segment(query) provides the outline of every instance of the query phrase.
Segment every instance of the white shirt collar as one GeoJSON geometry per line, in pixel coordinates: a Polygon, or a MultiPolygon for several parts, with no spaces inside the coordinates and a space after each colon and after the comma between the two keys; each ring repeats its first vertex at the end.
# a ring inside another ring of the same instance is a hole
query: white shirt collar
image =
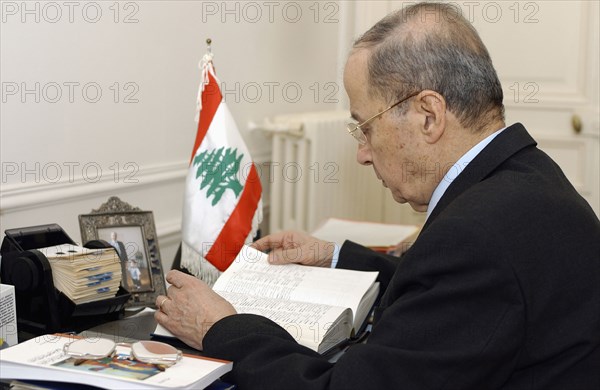
{"type": "Polygon", "coordinates": [[[448,188],[452,183],[477,155],[499,134],[507,128],[505,127],[488,136],[473,147],[462,156],[447,172],[434,191],[430,200],[427,210],[427,220],[434,209],[448,188]]]}

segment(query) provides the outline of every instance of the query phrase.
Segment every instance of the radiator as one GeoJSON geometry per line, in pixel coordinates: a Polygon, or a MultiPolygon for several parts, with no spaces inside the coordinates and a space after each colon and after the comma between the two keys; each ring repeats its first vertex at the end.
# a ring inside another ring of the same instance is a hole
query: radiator
{"type": "Polygon", "coordinates": [[[381,221],[383,216],[382,187],[370,166],[366,167],[357,163],[356,154],[358,143],[346,132],[346,124],[350,119],[347,111],[325,111],[319,112],[277,116],[268,121],[260,127],[272,136],[272,149],[270,190],[269,231],[274,232],[291,229],[301,230],[311,232],[329,217],[334,217],[370,221],[381,221]]]}

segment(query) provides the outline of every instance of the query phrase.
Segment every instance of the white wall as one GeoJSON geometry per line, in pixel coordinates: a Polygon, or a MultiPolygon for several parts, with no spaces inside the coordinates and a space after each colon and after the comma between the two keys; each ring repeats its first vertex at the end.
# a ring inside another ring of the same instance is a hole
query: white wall
{"type": "MultiPolygon", "coordinates": [[[[396,1],[98,1],[51,2],[2,0],[0,35],[0,158],[2,165],[0,196],[0,230],[53,222],[59,223],[74,239],[79,239],[78,215],[88,213],[114,195],[135,206],[153,211],[164,265],[168,269],[179,241],[184,177],[195,134],[194,114],[199,75],[197,65],[206,48],[205,38],[212,37],[215,62],[225,98],[256,161],[261,165],[270,159],[270,141],[258,133],[247,130],[249,121],[260,122],[265,117],[299,112],[345,108],[346,97],[339,77],[351,42],[387,12],[412,2],[396,1]]],[[[541,140],[541,146],[558,159],[593,206],[598,210],[598,5],[594,1],[542,2],[453,2],[474,12],[473,19],[494,59],[505,87],[508,120],[523,120],[541,140]],[[512,87],[517,80],[524,89],[526,82],[539,87],[535,104],[513,99],[512,87]],[[573,134],[569,121],[573,115],[579,115],[584,123],[582,134],[573,134]],[[492,12],[500,7],[502,18],[492,12]],[[527,23],[533,14],[536,23],[527,23]]],[[[415,216],[384,196],[384,214],[387,222],[404,222],[415,216]]],[[[263,175],[267,197],[269,178],[263,175]]]]}
{"type": "Polygon", "coordinates": [[[344,91],[338,83],[338,35],[340,8],[338,2],[330,2],[110,1],[40,2],[2,1],[0,78],[2,87],[0,146],[2,169],[0,204],[0,230],[49,223],[58,223],[75,239],[79,239],[78,215],[88,213],[114,195],[142,210],[153,210],[164,264],[168,268],[179,240],[183,182],[195,135],[194,113],[199,77],[198,62],[206,50],[205,38],[212,38],[217,73],[222,83],[223,94],[255,159],[260,163],[270,158],[270,143],[263,135],[247,131],[247,122],[282,113],[332,109],[344,91]]]}

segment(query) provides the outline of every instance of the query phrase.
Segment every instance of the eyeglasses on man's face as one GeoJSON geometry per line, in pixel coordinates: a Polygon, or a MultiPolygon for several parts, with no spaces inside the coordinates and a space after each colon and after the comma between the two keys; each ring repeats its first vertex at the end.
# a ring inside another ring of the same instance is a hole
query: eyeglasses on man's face
{"type": "Polygon", "coordinates": [[[382,111],[360,123],[347,123],[347,131],[362,145],[366,144],[367,138],[362,128],[371,121],[379,117],[385,113],[398,105],[419,94],[421,92],[416,92],[393,104],[382,111]]]}
{"type": "Polygon", "coordinates": [[[122,343],[116,343],[112,340],[100,338],[88,339],[83,338],[67,344],[63,347],[63,353],[78,360],[74,365],[79,365],[88,360],[98,360],[109,357],[114,357],[117,350],[117,346],[122,346],[130,348],[130,354],[124,358],[138,361],[144,363],[156,365],[162,371],[166,367],[173,365],[182,359],[182,352],[168,344],[160,342],[145,340],[136,342],[132,344],[122,343]]]}

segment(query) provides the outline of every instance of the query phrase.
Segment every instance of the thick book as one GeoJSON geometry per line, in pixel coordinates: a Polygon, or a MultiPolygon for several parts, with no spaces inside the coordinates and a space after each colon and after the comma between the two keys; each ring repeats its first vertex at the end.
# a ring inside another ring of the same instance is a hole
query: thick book
{"type": "MultiPolygon", "coordinates": [[[[320,353],[324,353],[348,339],[357,335],[358,331],[362,329],[378,296],[379,284],[376,280],[378,273],[306,266],[297,264],[275,265],[268,264],[267,255],[250,247],[243,247],[237,257],[225,272],[221,274],[213,287],[214,291],[229,301],[239,313],[248,313],[261,315],[272,320],[284,328],[300,343],[320,353]]],[[[159,325],[154,335],[172,337],[171,333],[159,325]]]]}
{"type": "Polygon", "coordinates": [[[203,389],[231,370],[232,362],[188,355],[184,355],[180,361],[167,368],[127,359],[129,352],[127,347],[119,345],[115,356],[97,360],[87,360],[82,362],[65,354],[63,350],[64,345],[75,340],[77,336],[57,335],[47,335],[38,337],[1,351],[0,375],[2,379],[31,380],[40,380],[65,383],[88,384],[98,387],[108,389],[203,389]]]}

